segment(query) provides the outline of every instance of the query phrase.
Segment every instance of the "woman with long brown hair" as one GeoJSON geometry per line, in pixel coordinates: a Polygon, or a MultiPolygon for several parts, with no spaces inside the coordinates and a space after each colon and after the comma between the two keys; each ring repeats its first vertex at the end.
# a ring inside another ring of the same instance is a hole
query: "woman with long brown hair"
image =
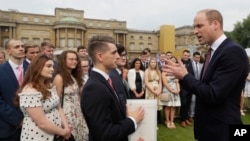
{"type": "Polygon", "coordinates": [[[60,104],[60,100],[56,92],[56,88],[52,86],[51,79],[52,79],[54,70],[53,67],[54,64],[52,59],[44,54],[33,59],[29,66],[27,71],[23,82],[17,92],[16,99],[16,103],[20,108],[24,115],[24,120],[23,118],[21,137],[20,136],[21,141],[25,141],[42,140],[52,141],[55,135],[59,135],[65,137],[63,138],[67,139],[71,136],[70,129],[66,121],[66,118],[61,108],[60,104]]]}
{"type": "Polygon", "coordinates": [[[58,60],[58,64],[56,76],[55,77],[53,83],[56,87],[58,95],[62,98],[63,103],[62,107],[65,114],[67,118],[68,123],[72,130],[72,133],[76,141],[87,141],[88,139],[88,129],[80,107],[80,91],[83,85],[83,74],[81,65],[81,61],[79,57],[75,51],[69,50],[65,50],[67,51],[62,52],[58,60]]]}

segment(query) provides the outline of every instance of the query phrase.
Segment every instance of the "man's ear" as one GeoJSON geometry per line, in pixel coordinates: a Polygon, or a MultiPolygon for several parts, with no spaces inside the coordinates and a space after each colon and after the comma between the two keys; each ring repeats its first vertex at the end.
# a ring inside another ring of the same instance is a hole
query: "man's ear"
{"type": "Polygon", "coordinates": [[[10,49],[8,48],[6,49],[5,50],[8,55],[10,55],[10,49]]]}
{"type": "Polygon", "coordinates": [[[103,62],[102,53],[97,53],[96,56],[97,60],[101,62],[103,62]]]}

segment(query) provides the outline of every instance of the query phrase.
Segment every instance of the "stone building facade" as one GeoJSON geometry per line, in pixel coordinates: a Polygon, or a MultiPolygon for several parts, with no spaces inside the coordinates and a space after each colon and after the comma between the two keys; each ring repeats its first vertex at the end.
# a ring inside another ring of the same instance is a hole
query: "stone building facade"
{"type": "MultiPolygon", "coordinates": [[[[39,44],[44,41],[53,43],[56,47],[55,52],[56,54],[61,52],[66,49],[71,49],[75,51],[77,46],[82,45],[87,46],[89,40],[92,36],[97,35],[108,35],[113,37],[117,42],[126,46],[129,53],[129,58],[132,59],[139,56],[140,52],[147,47],[151,49],[153,55],[157,53],[162,52],[160,48],[160,40],[159,36],[161,31],[148,31],[131,29],[127,28],[126,21],[119,21],[115,19],[104,20],[100,19],[96,19],[84,18],[84,10],[78,10],[70,8],[55,8],[55,15],[50,15],[27,13],[20,12],[16,10],[7,10],[9,11],[0,10],[0,49],[3,50],[5,42],[9,39],[13,38],[20,39],[24,43],[33,42],[31,43],[39,44]]],[[[184,27],[178,28],[176,30],[176,35],[172,35],[174,39],[175,37],[176,45],[171,45],[177,49],[186,47],[189,45],[197,45],[194,35],[190,31],[191,28],[187,26],[184,27]]]]}

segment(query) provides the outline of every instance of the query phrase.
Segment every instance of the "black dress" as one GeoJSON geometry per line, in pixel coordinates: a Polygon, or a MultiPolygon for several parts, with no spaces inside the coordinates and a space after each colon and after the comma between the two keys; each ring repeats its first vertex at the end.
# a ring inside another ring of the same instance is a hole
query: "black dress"
{"type": "MultiPolygon", "coordinates": [[[[139,72],[136,72],[136,77],[135,82],[136,88],[136,92],[139,93],[142,91],[142,80],[139,72]]],[[[132,99],[145,99],[145,95],[144,95],[140,98],[136,98],[135,93],[134,95],[133,91],[130,90],[131,98],[132,99]]]]}

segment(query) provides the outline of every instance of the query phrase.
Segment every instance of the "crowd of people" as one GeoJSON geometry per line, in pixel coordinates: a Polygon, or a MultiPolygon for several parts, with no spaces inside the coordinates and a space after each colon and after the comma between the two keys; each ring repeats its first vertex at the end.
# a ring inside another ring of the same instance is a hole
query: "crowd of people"
{"type": "MultiPolygon", "coordinates": [[[[126,99],[157,99],[157,113],[157,123],[163,123],[167,128],[172,129],[176,128],[175,121],[176,116],[180,118],[180,125],[184,128],[193,124],[195,119],[195,138],[202,141],[213,139],[223,141],[228,139],[229,124],[241,124],[240,115],[244,115],[243,106],[239,109],[240,101],[244,101],[244,95],[248,98],[248,107],[250,107],[250,74],[248,70],[249,64],[246,54],[242,48],[225,36],[223,32],[222,17],[218,10],[203,10],[198,12],[194,20],[194,32],[201,44],[209,44],[213,54],[204,62],[199,52],[194,52],[192,58],[189,50],[184,50],[181,59],[177,59],[170,51],[160,53],[158,59],[152,55],[150,48],[145,48],[138,57],[129,62],[126,47],[120,44],[116,44],[112,37],[98,35],[91,38],[87,47],[81,45],[77,47],[77,51],[69,50],[64,50],[56,60],[53,55],[54,49],[53,44],[44,41],[41,45],[29,44],[23,44],[20,40],[11,39],[5,43],[5,51],[0,51],[0,134],[0,141],[17,141],[46,140],[51,141],[60,136],[67,140],[73,136],[76,141],[128,141],[128,136],[136,130],[139,123],[143,120],[145,112],[143,108],[130,109],[126,104],[126,99]],[[168,100],[161,100],[159,95],[168,95],[168,100]],[[6,60],[5,52],[8,54],[8,60],[6,60]]],[[[138,141],[145,140],[139,136],[138,141]]]]}

